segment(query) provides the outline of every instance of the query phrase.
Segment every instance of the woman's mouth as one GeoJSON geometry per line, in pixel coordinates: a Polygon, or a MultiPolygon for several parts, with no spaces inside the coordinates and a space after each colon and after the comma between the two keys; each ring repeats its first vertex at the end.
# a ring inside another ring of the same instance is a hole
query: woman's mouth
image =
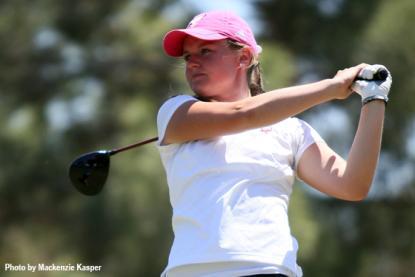
{"type": "Polygon", "coordinates": [[[196,74],[192,74],[191,78],[192,80],[202,77],[207,75],[203,73],[202,73],[194,73],[196,74]]]}

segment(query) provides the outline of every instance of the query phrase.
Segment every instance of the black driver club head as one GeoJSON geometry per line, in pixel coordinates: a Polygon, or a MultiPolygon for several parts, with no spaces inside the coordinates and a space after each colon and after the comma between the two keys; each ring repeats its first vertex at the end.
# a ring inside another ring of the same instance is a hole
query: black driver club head
{"type": "Polygon", "coordinates": [[[103,150],[85,154],[75,159],[71,164],[69,170],[69,176],[71,181],[73,185],[77,190],[83,194],[91,196],[99,193],[102,189],[106,181],[108,175],[110,163],[110,159],[111,151],[103,150]]]}
{"type": "Polygon", "coordinates": [[[102,189],[106,181],[109,172],[110,162],[110,156],[153,142],[158,140],[157,136],[152,138],[143,140],[127,146],[111,150],[104,150],[88,153],[80,156],[72,162],[69,168],[69,177],[74,187],[83,194],[92,196],[98,194],[102,189]]]}

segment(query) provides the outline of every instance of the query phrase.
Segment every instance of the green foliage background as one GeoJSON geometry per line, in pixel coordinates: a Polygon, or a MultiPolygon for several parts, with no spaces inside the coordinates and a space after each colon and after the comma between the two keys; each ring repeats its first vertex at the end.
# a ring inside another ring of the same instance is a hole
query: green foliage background
{"type": "MultiPolygon", "coordinates": [[[[21,264],[89,264],[102,265],[104,270],[90,276],[158,276],[165,266],[172,237],[170,218],[171,212],[164,173],[155,145],[143,147],[112,158],[110,176],[102,193],[94,197],[83,196],[73,189],[67,177],[67,167],[75,157],[86,152],[125,145],[156,134],[155,119],[159,105],[170,95],[189,91],[182,76],[183,64],[163,55],[161,40],[165,32],[174,27],[183,26],[196,12],[182,1],[84,0],[2,0],[0,6],[0,183],[0,276],[18,276],[4,270],[4,263],[21,264]]],[[[415,2],[410,0],[382,1],[332,0],[275,1],[255,0],[253,5],[262,26],[257,35],[264,50],[261,60],[267,89],[271,89],[331,76],[338,70],[361,62],[385,64],[393,74],[394,81],[387,113],[383,149],[378,173],[369,199],[359,203],[351,203],[324,197],[298,182],[289,207],[292,229],[300,244],[299,260],[306,276],[412,276],[415,262],[415,197],[414,186],[415,132],[414,115],[415,33],[412,28],[415,14],[415,2]]],[[[360,107],[358,96],[346,101],[338,101],[318,107],[300,116],[311,119],[326,112],[332,107],[346,114],[351,123],[350,134],[354,131],[360,107]]],[[[335,135],[325,137],[340,151],[347,150],[351,141],[335,135]]],[[[42,273],[30,276],[83,276],[82,272],[42,273]]]]}

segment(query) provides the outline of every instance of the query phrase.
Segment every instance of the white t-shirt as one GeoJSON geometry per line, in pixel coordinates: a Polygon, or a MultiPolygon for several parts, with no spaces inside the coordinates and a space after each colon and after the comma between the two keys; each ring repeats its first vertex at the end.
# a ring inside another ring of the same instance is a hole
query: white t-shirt
{"type": "MultiPolygon", "coordinates": [[[[177,269],[197,267],[204,264],[219,265],[229,263],[225,270],[232,271],[229,267],[236,266],[233,272],[237,272],[241,264],[246,263],[250,271],[245,271],[250,274],[254,265],[260,268],[271,267],[275,269],[274,273],[284,273],[290,276],[302,276],[301,268],[297,266],[296,260],[298,247],[297,242],[291,235],[287,212],[289,200],[295,178],[295,170],[298,162],[305,149],[318,140],[322,140],[315,130],[303,121],[296,118],[289,118],[269,126],[206,140],[199,140],[181,144],[161,145],[169,121],[179,106],[188,101],[196,101],[193,96],[181,95],[169,99],[160,108],[157,118],[159,141],[158,146],[162,162],[165,168],[173,212],[172,223],[175,236],[166,270],[168,276],[177,269]]],[[[221,276],[213,273],[204,272],[205,276],[221,276]]]]}

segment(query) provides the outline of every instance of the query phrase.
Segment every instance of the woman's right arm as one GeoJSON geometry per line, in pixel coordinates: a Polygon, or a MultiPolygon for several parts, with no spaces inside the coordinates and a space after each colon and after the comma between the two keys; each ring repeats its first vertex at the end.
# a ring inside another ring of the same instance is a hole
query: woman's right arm
{"type": "Polygon", "coordinates": [[[219,136],[230,134],[261,127],[269,125],[298,114],[316,105],[335,99],[343,99],[348,97],[352,93],[350,87],[354,79],[358,73],[365,65],[361,64],[338,73],[334,78],[321,81],[309,84],[285,88],[272,91],[252,97],[247,98],[233,102],[213,102],[191,101],[187,102],[180,106],[169,121],[163,141],[164,144],[181,143],[189,141],[212,138],[219,136]]]}

